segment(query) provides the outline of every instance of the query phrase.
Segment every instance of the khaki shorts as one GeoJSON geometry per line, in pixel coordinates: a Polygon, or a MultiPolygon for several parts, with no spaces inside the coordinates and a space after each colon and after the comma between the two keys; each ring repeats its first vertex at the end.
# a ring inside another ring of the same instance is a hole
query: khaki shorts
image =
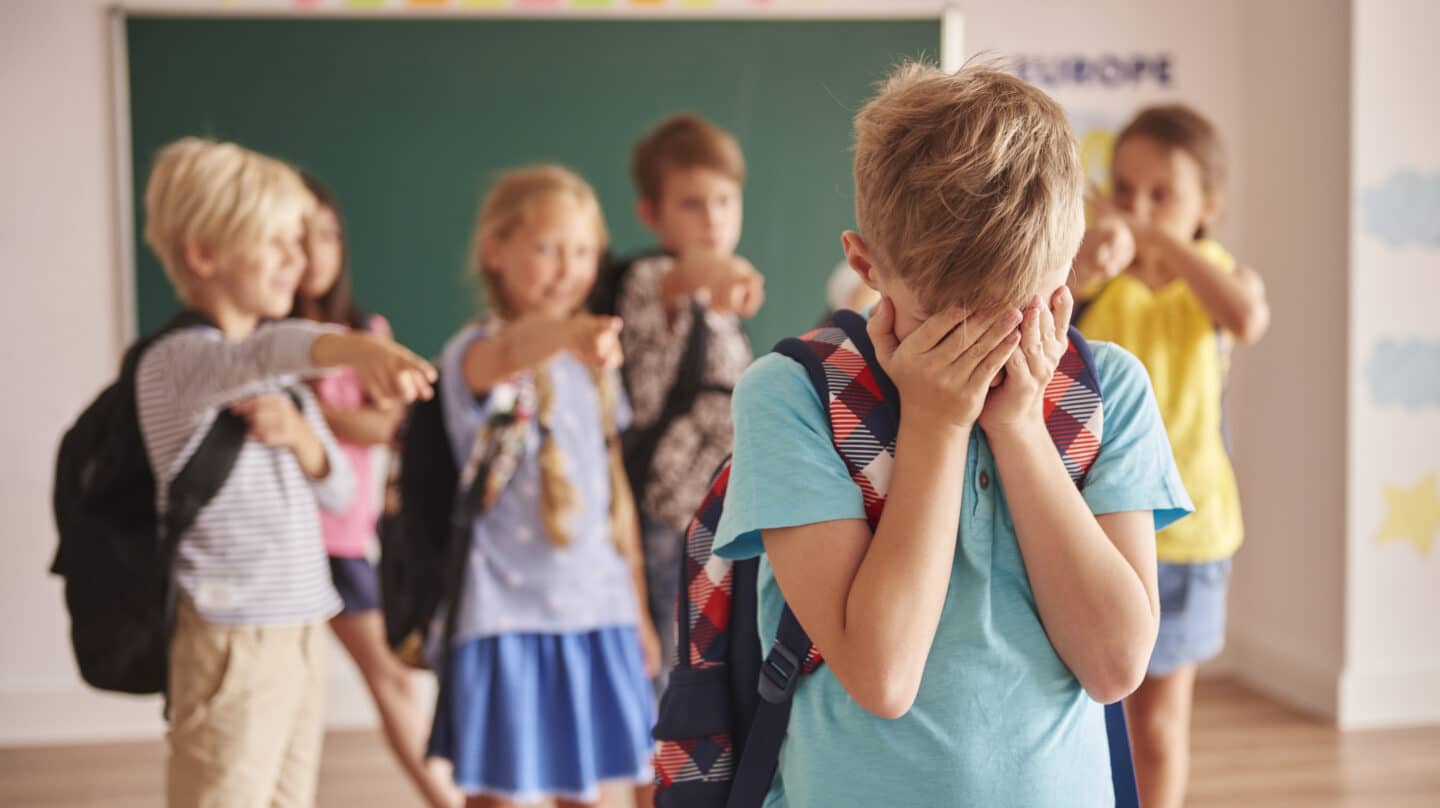
{"type": "Polygon", "coordinates": [[[167,787],[170,808],[300,808],[314,805],[324,726],[325,694],[326,622],[277,627],[228,626],[206,622],[187,604],[181,604],[171,645],[170,672],[171,717],[167,787]]]}

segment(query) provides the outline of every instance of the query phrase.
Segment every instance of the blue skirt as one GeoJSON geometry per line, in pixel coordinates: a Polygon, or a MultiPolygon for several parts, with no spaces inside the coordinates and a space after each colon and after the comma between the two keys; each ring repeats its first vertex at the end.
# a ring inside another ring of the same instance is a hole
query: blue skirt
{"type": "Polygon", "coordinates": [[[606,781],[650,782],[654,705],[635,628],[626,626],[573,634],[510,634],[469,640],[452,649],[446,686],[442,688],[428,754],[452,761],[455,783],[469,795],[484,794],[518,802],[533,802],[548,798],[593,802],[599,798],[599,784],[606,781]]]}

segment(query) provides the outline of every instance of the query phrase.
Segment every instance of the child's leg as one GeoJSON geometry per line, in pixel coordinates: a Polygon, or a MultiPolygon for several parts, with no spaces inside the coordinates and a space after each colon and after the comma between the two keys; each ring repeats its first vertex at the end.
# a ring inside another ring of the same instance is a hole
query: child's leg
{"type": "MultiPolygon", "coordinates": [[[[676,603],[680,583],[679,558],[684,549],[685,537],[658,521],[647,516],[642,516],[642,522],[650,615],[660,638],[661,652],[661,669],[653,683],[657,704],[668,684],[670,659],[675,656],[677,642],[676,603]]],[[[634,787],[633,798],[635,808],[652,808],[654,801],[654,789],[652,783],[634,787]]]]}
{"type": "Polygon", "coordinates": [[[1181,808],[1187,789],[1190,761],[1190,733],[1196,665],[1186,665],[1164,676],[1146,677],[1140,688],[1125,701],[1141,802],[1145,808],[1181,808]]]}
{"type": "Polygon", "coordinates": [[[378,710],[386,738],[393,753],[428,804],[434,808],[455,808],[464,802],[463,795],[441,768],[429,768],[425,760],[426,729],[414,692],[410,671],[394,656],[386,642],[381,614],[377,610],[338,616],[331,621],[331,627],[361,672],[378,710]]]}
{"type": "Polygon", "coordinates": [[[300,635],[288,644],[292,658],[285,674],[293,680],[292,721],[288,738],[276,738],[277,744],[285,750],[271,808],[314,808],[325,726],[327,651],[325,625],[317,623],[294,629],[275,629],[276,634],[283,631],[298,631],[300,635]]]}
{"type": "Polygon", "coordinates": [[[205,622],[187,604],[180,604],[170,654],[171,724],[168,734],[167,801],[172,808],[204,808],[240,805],[266,805],[274,794],[286,745],[279,740],[287,737],[295,706],[283,680],[276,680],[275,668],[288,675],[284,659],[277,661],[266,646],[263,629],[225,626],[205,622]]]}
{"type": "Polygon", "coordinates": [[[1190,735],[1195,675],[1199,664],[1216,656],[1223,646],[1226,611],[1226,595],[1231,561],[1227,560],[1189,564],[1159,563],[1157,577],[1161,614],[1160,625],[1149,673],[1139,689],[1125,700],[1141,800],[1145,808],[1179,808],[1185,800],[1190,764],[1190,735]]]}
{"type": "Polygon", "coordinates": [[[649,611],[660,639],[661,649],[661,670],[654,682],[657,701],[668,683],[670,659],[674,656],[677,637],[675,608],[680,582],[679,560],[684,548],[685,536],[649,516],[642,516],[642,524],[649,611]]]}

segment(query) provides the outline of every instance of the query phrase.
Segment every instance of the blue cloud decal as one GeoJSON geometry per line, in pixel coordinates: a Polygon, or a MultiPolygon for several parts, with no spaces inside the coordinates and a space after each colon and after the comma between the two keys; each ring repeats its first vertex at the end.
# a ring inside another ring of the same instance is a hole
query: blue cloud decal
{"type": "Polygon", "coordinates": [[[1364,189],[1361,202],[1364,229],[1367,234],[1397,249],[1414,245],[1427,248],[1440,248],[1440,174],[1422,174],[1412,170],[1405,170],[1392,175],[1381,184],[1364,189]]]}
{"type": "Polygon", "coordinates": [[[1440,406],[1440,341],[1383,341],[1375,346],[1364,372],[1373,398],[1378,405],[1416,408],[1440,406]]]}

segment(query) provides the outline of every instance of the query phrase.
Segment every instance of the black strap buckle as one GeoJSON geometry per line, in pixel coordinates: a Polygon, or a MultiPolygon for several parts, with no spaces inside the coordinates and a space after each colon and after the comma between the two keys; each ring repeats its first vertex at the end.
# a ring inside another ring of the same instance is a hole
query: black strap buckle
{"type": "Polygon", "coordinates": [[[784,703],[790,699],[798,682],[801,665],[801,661],[793,651],[777,640],[767,655],[762,665],[758,686],[759,695],[769,703],[784,703]]]}

